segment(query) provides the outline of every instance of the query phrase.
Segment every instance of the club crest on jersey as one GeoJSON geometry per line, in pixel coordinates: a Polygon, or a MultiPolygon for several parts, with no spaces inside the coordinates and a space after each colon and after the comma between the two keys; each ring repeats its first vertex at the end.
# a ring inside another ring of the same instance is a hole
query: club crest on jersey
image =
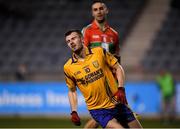
{"type": "Polygon", "coordinates": [[[97,60],[93,62],[92,63],[95,68],[97,68],[99,67],[99,64],[97,60]]]}
{"type": "Polygon", "coordinates": [[[84,67],[84,71],[87,73],[91,72],[90,71],[90,68],[88,67],[84,67]]]}

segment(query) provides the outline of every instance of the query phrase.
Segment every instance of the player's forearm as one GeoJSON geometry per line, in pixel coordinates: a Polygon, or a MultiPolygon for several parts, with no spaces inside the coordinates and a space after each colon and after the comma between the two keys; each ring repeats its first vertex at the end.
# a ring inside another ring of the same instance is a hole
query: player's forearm
{"type": "Polygon", "coordinates": [[[76,91],[73,91],[69,90],[68,95],[71,108],[72,111],[77,111],[77,95],[76,91]]]}
{"type": "Polygon", "coordinates": [[[116,71],[116,75],[118,82],[118,87],[123,87],[124,86],[125,76],[124,71],[122,67],[118,62],[115,66],[116,71]]]}

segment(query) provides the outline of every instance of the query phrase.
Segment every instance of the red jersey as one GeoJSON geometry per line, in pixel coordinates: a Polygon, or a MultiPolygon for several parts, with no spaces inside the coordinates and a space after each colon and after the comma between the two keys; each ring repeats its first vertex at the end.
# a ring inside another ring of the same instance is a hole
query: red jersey
{"type": "Polygon", "coordinates": [[[91,24],[83,28],[82,32],[83,32],[84,39],[84,43],[87,47],[88,46],[92,47],[101,46],[108,51],[113,54],[118,55],[119,55],[119,41],[118,32],[117,32],[113,29],[106,23],[105,24],[105,31],[102,31],[98,26],[94,20],[91,24]]]}

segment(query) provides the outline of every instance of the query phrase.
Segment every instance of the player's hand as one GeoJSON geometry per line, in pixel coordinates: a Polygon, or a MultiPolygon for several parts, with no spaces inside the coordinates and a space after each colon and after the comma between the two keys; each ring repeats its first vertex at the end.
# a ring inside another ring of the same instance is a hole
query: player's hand
{"type": "Polygon", "coordinates": [[[124,104],[128,104],[126,97],[125,90],[125,88],[124,87],[120,87],[119,86],[118,91],[113,95],[116,96],[118,101],[120,101],[120,103],[124,104]]]}
{"type": "Polygon", "coordinates": [[[71,116],[71,120],[76,126],[80,126],[81,124],[80,117],[79,117],[77,112],[76,111],[72,111],[71,116]]]}

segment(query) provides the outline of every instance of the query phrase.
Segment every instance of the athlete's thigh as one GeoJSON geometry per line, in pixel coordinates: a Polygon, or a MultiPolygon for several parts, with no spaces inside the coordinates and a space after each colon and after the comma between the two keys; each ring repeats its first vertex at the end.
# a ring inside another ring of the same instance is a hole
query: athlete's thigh
{"type": "Polygon", "coordinates": [[[136,119],[128,123],[128,126],[131,128],[143,128],[139,121],[136,119]]]}
{"type": "Polygon", "coordinates": [[[92,128],[96,128],[100,125],[92,118],[89,120],[87,120],[89,121],[85,124],[84,129],[92,128]]]}
{"type": "Polygon", "coordinates": [[[123,126],[114,118],[108,122],[106,126],[106,128],[123,128],[123,126]]]}

